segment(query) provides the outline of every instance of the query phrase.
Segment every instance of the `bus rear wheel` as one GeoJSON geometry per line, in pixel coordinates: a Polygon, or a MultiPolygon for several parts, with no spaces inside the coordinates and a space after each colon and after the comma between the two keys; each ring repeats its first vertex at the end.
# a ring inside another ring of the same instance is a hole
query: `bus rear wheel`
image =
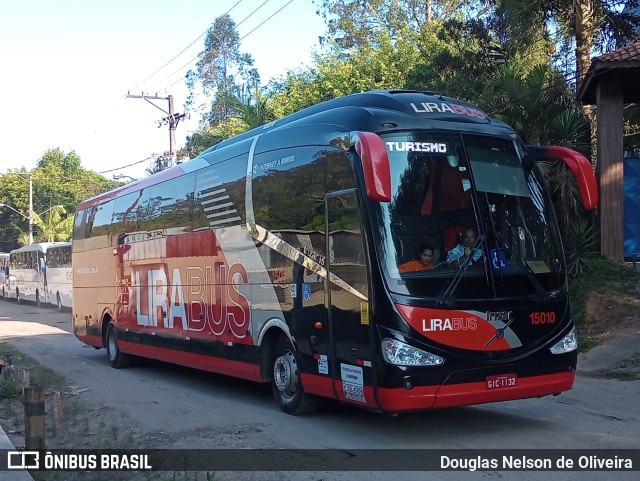
{"type": "Polygon", "coordinates": [[[17,287],[16,289],[16,302],[19,303],[21,302],[19,289],[17,287]]]}
{"type": "Polygon", "coordinates": [[[299,361],[296,353],[290,340],[282,336],[277,343],[272,362],[273,371],[272,386],[272,390],[280,408],[283,412],[293,415],[299,415],[312,412],[317,409],[319,403],[317,397],[305,393],[300,378],[299,361]]]}
{"type": "Polygon", "coordinates": [[[121,352],[118,346],[117,332],[111,321],[107,329],[106,340],[106,345],[109,361],[112,367],[118,369],[124,368],[130,365],[132,359],[131,355],[121,352]]]}
{"type": "Polygon", "coordinates": [[[41,306],[41,302],[39,292],[40,291],[36,290],[36,296],[35,294],[36,299],[36,303],[39,308],[41,306]]]}
{"type": "Polygon", "coordinates": [[[56,296],[57,306],[58,311],[62,312],[62,302],[60,293],[58,292],[56,296]]]}

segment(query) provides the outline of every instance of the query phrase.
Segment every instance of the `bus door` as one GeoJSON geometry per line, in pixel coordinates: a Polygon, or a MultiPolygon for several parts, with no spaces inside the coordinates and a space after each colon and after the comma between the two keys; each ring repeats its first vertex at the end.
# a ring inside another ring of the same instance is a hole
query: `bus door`
{"type": "Polygon", "coordinates": [[[325,227],[327,235],[327,319],[329,330],[329,351],[334,390],[338,398],[343,401],[371,407],[376,407],[372,386],[373,359],[372,336],[369,314],[369,298],[365,256],[365,249],[354,189],[326,194],[325,200],[325,227]]]}

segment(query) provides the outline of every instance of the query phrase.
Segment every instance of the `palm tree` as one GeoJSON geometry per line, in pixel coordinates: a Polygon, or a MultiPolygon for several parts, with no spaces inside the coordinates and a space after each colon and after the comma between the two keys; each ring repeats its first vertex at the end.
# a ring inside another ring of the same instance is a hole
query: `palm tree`
{"type": "Polygon", "coordinates": [[[61,205],[56,205],[49,209],[44,217],[32,211],[31,214],[34,225],[38,231],[36,234],[37,241],[46,242],[67,241],[71,238],[73,231],[73,214],[68,214],[65,208],[61,205]]]}
{"type": "Polygon", "coordinates": [[[236,96],[229,94],[225,96],[227,102],[233,112],[231,116],[239,121],[246,130],[261,126],[273,120],[274,117],[268,105],[268,97],[264,96],[260,91],[256,90],[252,93],[248,88],[241,88],[236,96]]]}

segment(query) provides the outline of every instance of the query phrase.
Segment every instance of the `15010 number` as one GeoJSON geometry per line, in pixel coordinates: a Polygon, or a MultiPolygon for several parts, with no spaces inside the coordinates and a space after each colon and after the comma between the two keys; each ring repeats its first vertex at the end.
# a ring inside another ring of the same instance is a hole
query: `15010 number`
{"type": "Polygon", "coordinates": [[[554,324],[556,321],[556,313],[553,311],[546,312],[532,312],[530,315],[531,325],[547,324],[554,324]]]}

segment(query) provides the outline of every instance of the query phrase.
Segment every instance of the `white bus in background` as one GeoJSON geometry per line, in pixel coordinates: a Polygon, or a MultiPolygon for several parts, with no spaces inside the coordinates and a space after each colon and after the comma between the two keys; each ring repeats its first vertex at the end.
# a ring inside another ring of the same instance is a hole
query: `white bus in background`
{"type": "Polygon", "coordinates": [[[72,304],[72,293],[71,242],[51,243],[46,252],[46,298],[49,303],[57,306],[58,310],[61,311],[63,307],[71,308],[72,304]]]}
{"type": "Polygon", "coordinates": [[[23,301],[34,301],[39,305],[45,301],[46,290],[45,267],[45,253],[50,243],[35,243],[11,251],[9,268],[11,274],[15,279],[11,286],[5,293],[7,297],[14,299],[19,303],[23,301]]]}
{"type": "Polygon", "coordinates": [[[69,243],[56,243],[46,242],[31,244],[11,251],[9,268],[11,275],[15,279],[9,289],[5,290],[5,295],[10,298],[15,300],[19,303],[23,301],[30,301],[34,302],[39,306],[43,303],[56,302],[48,300],[50,296],[47,288],[46,263],[47,250],[51,247],[69,243]]]}
{"type": "Polygon", "coordinates": [[[6,289],[5,286],[9,281],[9,253],[0,252],[0,289],[2,289],[2,297],[4,297],[4,293],[6,289]]]}

